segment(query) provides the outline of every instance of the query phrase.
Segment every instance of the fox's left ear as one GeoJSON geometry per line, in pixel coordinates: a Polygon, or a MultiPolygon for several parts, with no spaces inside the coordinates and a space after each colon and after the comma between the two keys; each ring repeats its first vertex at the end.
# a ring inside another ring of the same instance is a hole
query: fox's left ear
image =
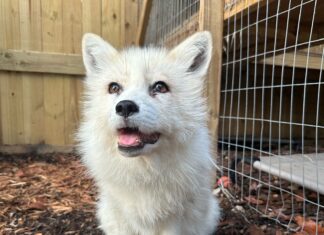
{"type": "Polygon", "coordinates": [[[82,42],[82,50],[84,66],[85,66],[87,74],[98,74],[108,66],[109,66],[110,62],[114,56],[118,54],[118,51],[100,37],[94,34],[90,33],[86,33],[83,37],[82,42]]]}
{"type": "Polygon", "coordinates": [[[177,63],[179,63],[186,68],[186,72],[199,76],[204,76],[207,72],[209,64],[211,59],[212,53],[212,39],[211,34],[207,31],[205,31],[196,33],[185,40],[169,52],[170,59],[175,59],[177,63]]]}

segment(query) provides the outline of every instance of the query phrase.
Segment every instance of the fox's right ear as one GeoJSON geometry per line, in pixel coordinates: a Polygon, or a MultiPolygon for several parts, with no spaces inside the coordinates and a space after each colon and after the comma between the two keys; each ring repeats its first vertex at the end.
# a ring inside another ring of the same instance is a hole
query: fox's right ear
{"type": "Polygon", "coordinates": [[[185,68],[187,73],[199,77],[204,76],[207,72],[209,64],[211,59],[212,53],[212,39],[211,35],[207,30],[202,32],[198,32],[194,34],[185,40],[169,52],[169,57],[176,61],[185,68]]]}
{"type": "Polygon", "coordinates": [[[96,35],[91,33],[88,33],[83,36],[82,43],[82,48],[83,60],[86,70],[87,74],[96,74],[100,73],[103,69],[109,65],[109,61],[113,58],[112,57],[119,53],[118,52],[118,51],[100,37],[96,35]]]}

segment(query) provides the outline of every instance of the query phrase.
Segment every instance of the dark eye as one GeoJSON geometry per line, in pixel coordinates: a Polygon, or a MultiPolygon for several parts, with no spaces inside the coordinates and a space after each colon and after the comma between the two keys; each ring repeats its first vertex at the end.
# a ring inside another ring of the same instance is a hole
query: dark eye
{"type": "Polygon", "coordinates": [[[109,84],[108,91],[110,94],[115,94],[113,93],[119,94],[121,91],[121,87],[118,83],[114,82],[113,82],[109,84]]]}
{"type": "Polygon", "coordinates": [[[164,93],[169,92],[169,88],[168,88],[167,84],[161,81],[159,81],[155,83],[154,84],[152,87],[152,92],[153,94],[160,93],[164,93]]]}

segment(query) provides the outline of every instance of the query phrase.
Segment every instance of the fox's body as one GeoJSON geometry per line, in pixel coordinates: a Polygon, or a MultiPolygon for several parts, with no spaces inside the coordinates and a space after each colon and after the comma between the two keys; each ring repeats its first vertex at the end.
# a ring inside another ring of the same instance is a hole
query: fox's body
{"type": "Polygon", "coordinates": [[[206,73],[211,55],[211,41],[209,33],[203,32],[193,36],[171,51],[165,49],[149,48],[144,49],[132,48],[119,52],[95,35],[85,35],[83,42],[83,56],[86,69],[84,118],[78,133],[80,148],[84,161],[97,184],[99,191],[98,216],[101,228],[109,235],[159,235],[209,235],[215,230],[219,216],[219,208],[216,199],[212,196],[210,187],[212,171],[210,141],[206,124],[206,104],[202,96],[203,78],[206,73]]]}

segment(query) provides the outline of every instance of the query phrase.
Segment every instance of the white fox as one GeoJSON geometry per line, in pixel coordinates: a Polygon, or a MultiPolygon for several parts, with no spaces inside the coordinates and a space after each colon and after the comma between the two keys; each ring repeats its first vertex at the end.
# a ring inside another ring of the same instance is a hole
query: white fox
{"type": "Polygon", "coordinates": [[[119,52],[98,36],[87,33],[83,38],[82,46],[84,63],[86,70],[83,120],[77,135],[79,140],[79,148],[84,162],[94,179],[99,190],[99,201],[97,205],[97,214],[101,229],[108,235],[205,235],[214,233],[221,213],[218,203],[211,193],[211,179],[213,174],[210,137],[208,133],[206,103],[203,94],[204,75],[206,75],[211,58],[212,44],[210,32],[198,32],[171,50],[151,47],[143,48],[129,48],[119,52]]]}

